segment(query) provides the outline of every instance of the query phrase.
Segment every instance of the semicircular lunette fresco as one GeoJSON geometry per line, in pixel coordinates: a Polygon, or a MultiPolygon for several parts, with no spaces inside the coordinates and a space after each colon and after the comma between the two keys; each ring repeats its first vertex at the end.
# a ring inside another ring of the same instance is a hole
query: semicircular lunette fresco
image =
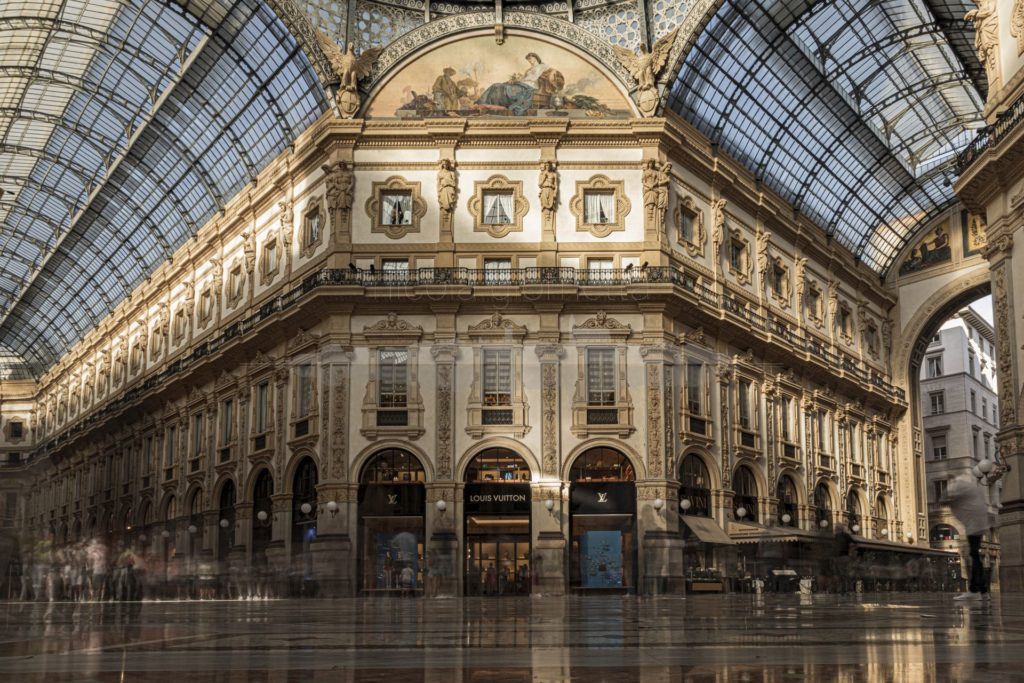
{"type": "Polygon", "coordinates": [[[414,119],[460,117],[626,118],[633,116],[632,108],[619,87],[596,67],[576,53],[547,41],[524,36],[509,36],[502,45],[497,45],[493,36],[474,36],[442,45],[422,55],[400,69],[381,87],[366,109],[365,117],[414,119]]]}

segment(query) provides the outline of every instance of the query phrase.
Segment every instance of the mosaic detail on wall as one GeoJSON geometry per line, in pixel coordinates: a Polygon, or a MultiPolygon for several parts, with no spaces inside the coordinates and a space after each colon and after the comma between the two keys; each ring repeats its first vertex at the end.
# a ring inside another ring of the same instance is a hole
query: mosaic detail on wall
{"type": "Polygon", "coordinates": [[[942,222],[922,237],[914,246],[907,257],[901,265],[898,272],[900,276],[907,275],[941,263],[949,262],[952,257],[949,236],[949,227],[948,222],[942,222]]]}
{"type": "Polygon", "coordinates": [[[370,48],[386,46],[404,34],[423,24],[424,14],[422,2],[418,0],[397,0],[388,4],[361,1],[356,3],[355,16],[355,28],[357,43],[360,52],[370,48]]]}
{"type": "Polygon", "coordinates": [[[641,44],[641,21],[635,2],[603,3],[590,0],[582,0],[576,4],[577,9],[574,15],[574,23],[614,44],[633,50],[641,44]]]}
{"type": "Polygon", "coordinates": [[[963,249],[964,257],[969,256],[979,253],[987,245],[986,228],[984,219],[980,216],[962,210],[961,214],[963,249]]]}
{"type": "Polygon", "coordinates": [[[633,112],[620,89],[594,66],[576,54],[550,42],[525,36],[510,36],[499,47],[492,36],[475,36],[435,48],[401,69],[384,84],[367,109],[366,117],[432,118],[492,116],[510,117],[533,116],[555,118],[627,118],[633,112]]]}

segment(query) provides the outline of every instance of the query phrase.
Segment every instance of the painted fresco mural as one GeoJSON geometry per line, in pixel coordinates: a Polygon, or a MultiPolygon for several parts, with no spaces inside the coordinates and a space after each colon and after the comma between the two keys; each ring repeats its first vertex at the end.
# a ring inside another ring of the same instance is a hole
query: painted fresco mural
{"type": "Polygon", "coordinates": [[[509,36],[502,45],[497,45],[493,36],[475,36],[443,45],[421,56],[398,71],[374,96],[366,112],[366,118],[394,117],[408,119],[465,117],[624,118],[632,117],[632,109],[619,88],[592,64],[570,50],[539,39],[522,36],[509,36]]]}
{"type": "Polygon", "coordinates": [[[916,272],[938,264],[951,261],[952,255],[949,236],[949,224],[944,221],[924,235],[914,246],[905,260],[900,266],[898,273],[902,276],[916,272]]]}

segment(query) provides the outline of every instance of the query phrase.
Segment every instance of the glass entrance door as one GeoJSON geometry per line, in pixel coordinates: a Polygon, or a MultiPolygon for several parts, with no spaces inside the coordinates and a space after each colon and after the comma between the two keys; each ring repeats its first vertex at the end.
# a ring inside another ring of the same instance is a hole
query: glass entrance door
{"type": "Polygon", "coordinates": [[[467,520],[467,529],[465,551],[465,594],[470,595],[495,596],[530,594],[531,576],[529,517],[509,517],[469,516],[467,520]]]}

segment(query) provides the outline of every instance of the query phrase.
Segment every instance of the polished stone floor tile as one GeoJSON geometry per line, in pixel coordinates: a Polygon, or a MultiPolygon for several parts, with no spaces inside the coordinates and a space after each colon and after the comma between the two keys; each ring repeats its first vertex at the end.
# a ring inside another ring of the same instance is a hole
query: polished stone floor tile
{"type": "Polygon", "coordinates": [[[457,682],[642,681],[681,683],[898,682],[1024,682],[1024,596],[1006,595],[984,603],[956,603],[948,594],[888,594],[857,596],[740,595],[648,598],[614,597],[309,600],[305,601],[89,603],[0,603],[0,682],[173,681],[180,683],[291,683],[333,681],[358,683],[457,682]]]}

